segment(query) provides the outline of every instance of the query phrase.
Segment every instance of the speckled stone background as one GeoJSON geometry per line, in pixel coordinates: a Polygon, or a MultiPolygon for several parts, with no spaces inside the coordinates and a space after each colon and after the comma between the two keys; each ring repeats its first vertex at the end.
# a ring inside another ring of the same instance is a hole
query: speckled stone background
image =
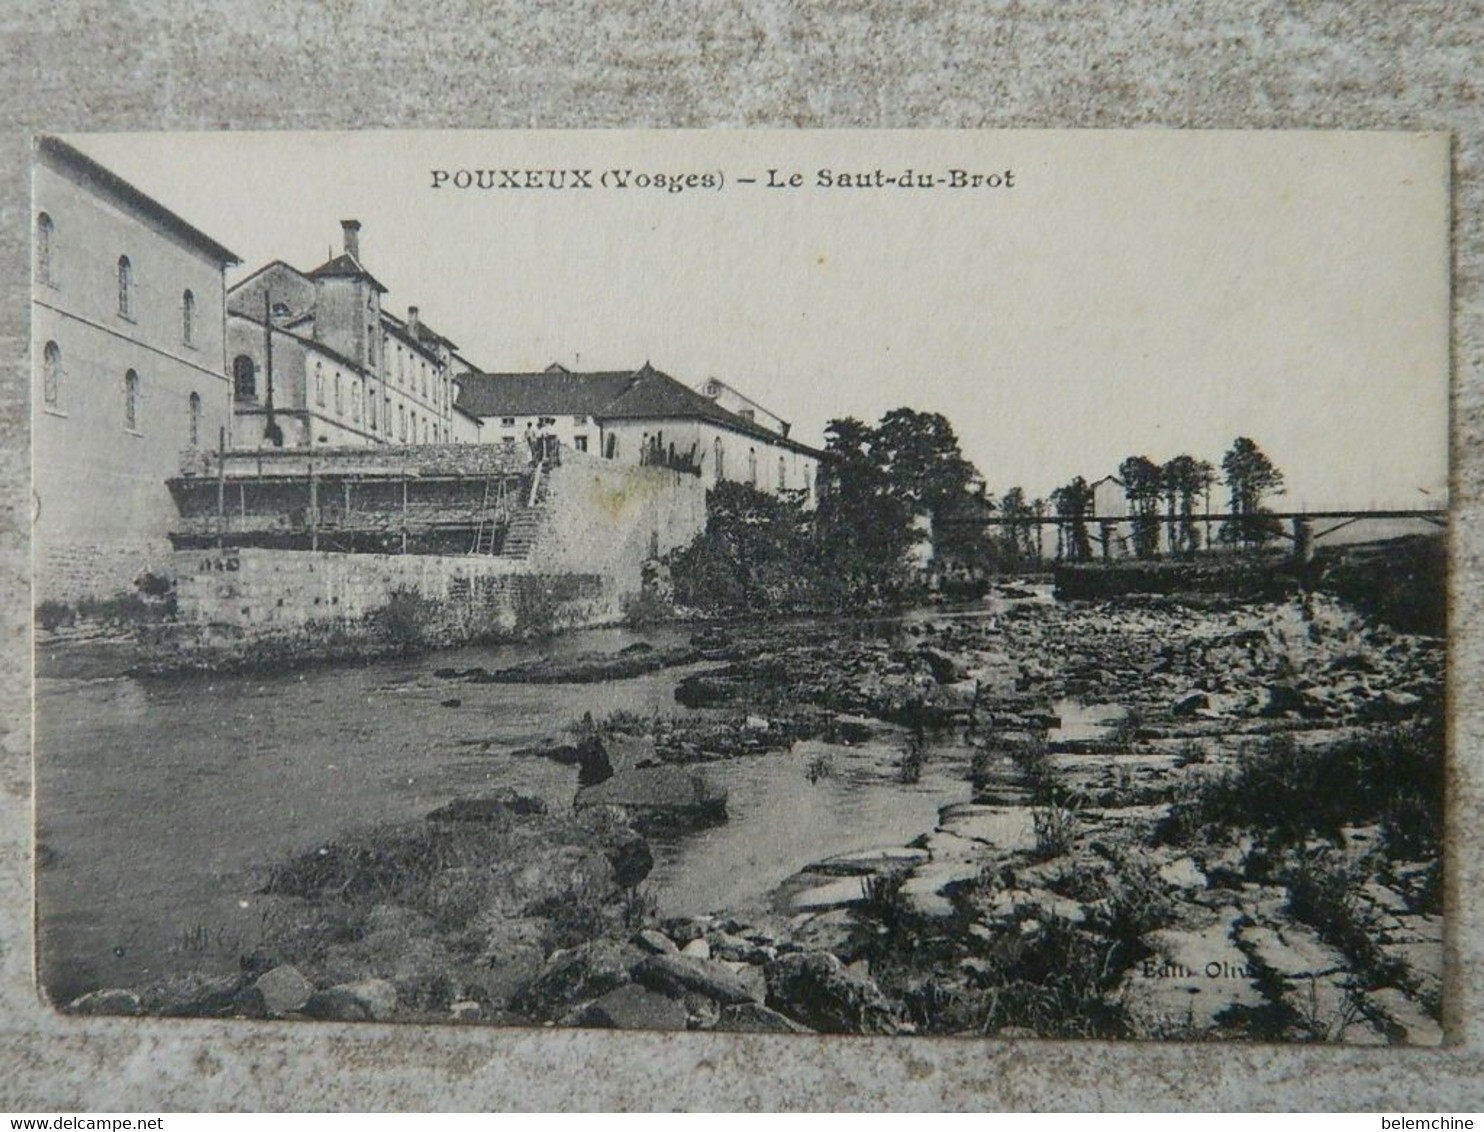
{"type": "Polygon", "coordinates": [[[780,0],[592,0],[560,8],[518,2],[293,4],[276,0],[7,0],[0,8],[3,193],[0,197],[0,484],[0,1075],[0,1110],[113,1111],[218,1108],[1201,1108],[1484,1109],[1484,920],[1473,899],[1481,893],[1481,655],[1481,464],[1484,234],[1484,9],[1477,3],[1318,2],[1065,4],[1060,0],[785,3],[780,0]],[[54,1016],[37,1000],[32,977],[27,334],[27,137],[34,131],[218,128],[639,126],[1378,127],[1451,130],[1455,140],[1453,763],[1450,804],[1450,1046],[1443,1051],[758,1037],[75,1019],[54,1016]]]}

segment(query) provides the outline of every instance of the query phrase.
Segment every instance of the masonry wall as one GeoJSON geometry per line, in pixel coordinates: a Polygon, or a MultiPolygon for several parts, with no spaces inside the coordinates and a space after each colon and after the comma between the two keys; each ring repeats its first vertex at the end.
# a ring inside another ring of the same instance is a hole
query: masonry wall
{"type": "Polygon", "coordinates": [[[652,557],[687,546],[705,528],[707,479],[658,467],[647,467],[564,451],[561,465],[548,472],[549,515],[531,560],[537,570],[596,574],[608,579],[618,599],[639,589],[643,562],[652,557]]]}
{"type": "Polygon", "coordinates": [[[480,556],[389,555],[246,549],[221,551],[182,551],[174,556],[178,618],[150,640],[154,662],[160,666],[218,666],[369,655],[415,647],[449,646],[477,639],[511,639],[613,620],[619,614],[610,588],[595,574],[533,572],[528,563],[480,556]]]}

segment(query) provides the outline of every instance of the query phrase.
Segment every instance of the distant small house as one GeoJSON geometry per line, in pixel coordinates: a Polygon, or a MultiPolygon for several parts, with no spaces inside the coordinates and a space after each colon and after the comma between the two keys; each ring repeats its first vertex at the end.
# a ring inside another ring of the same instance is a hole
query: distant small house
{"type": "MultiPolygon", "coordinates": [[[[1115,475],[1108,475],[1090,484],[1093,494],[1093,515],[1088,517],[1100,520],[1121,520],[1126,518],[1129,512],[1125,482],[1115,475]]],[[[1111,525],[1100,522],[1094,525],[1090,533],[1096,554],[1105,557],[1124,557],[1132,552],[1129,527],[1123,523],[1111,525]]]]}
{"type": "Polygon", "coordinates": [[[1128,513],[1126,486],[1121,479],[1113,475],[1108,475],[1090,484],[1093,494],[1093,512],[1096,517],[1102,519],[1125,518],[1128,513]]]}
{"type": "Polygon", "coordinates": [[[746,483],[768,493],[801,492],[808,503],[814,502],[820,452],[758,422],[739,415],[647,363],[638,369],[577,373],[555,363],[540,373],[467,373],[459,378],[456,407],[482,422],[481,442],[517,450],[552,437],[561,448],[612,460],[663,467],[700,476],[712,484],[723,480],[746,483]]]}

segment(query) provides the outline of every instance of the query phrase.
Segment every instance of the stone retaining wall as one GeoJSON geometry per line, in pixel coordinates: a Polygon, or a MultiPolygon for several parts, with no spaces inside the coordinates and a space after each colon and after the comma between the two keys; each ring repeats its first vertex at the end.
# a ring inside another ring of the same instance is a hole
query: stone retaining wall
{"type": "Polygon", "coordinates": [[[169,541],[162,539],[76,541],[45,541],[37,539],[33,590],[35,603],[50,601],[72,604],[89,599],[104,599],[137,592],[136,582],[145,572],[168,575],[172,567],[173,553],[169,541]]]}
{"type": "Polygon", "coordinates": [[[525,563],[481,556],[381,555],[240,548],[221,551],[183,551],[175,554],[177,620],[152,634],[147,643],[156,667],[220,667],[272,662],[373,655],[485,639],[512,639],[611,621],[620,613],[616,589],[597,574],[537,574],[525,563]]]}

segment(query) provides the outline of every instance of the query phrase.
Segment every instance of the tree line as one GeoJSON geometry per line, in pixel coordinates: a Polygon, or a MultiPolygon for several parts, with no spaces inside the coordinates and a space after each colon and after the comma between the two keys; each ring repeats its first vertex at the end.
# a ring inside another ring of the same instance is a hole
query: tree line
{"type": "MultiPolygon", "coordinates": [[[[900,603],[921,594],[929,565],[945,578],[955,570],[973,580],[998,569],[1028,568],[1044,558],[1042,525],[1054,519],[1057,558],[1083,561],[1111,551],[1109,517],[1096,515],[1094,486],[1081,475],[1039,499],[1014,486],[997,500],[988,493],[945,416],[899,407],[872,425],[851,416],[831,421],[826,430],[826,460],[821,465],[812,502],[802,491],[767,494],[745,483],[722,481],[708,491],[708,519],[701,536],[669,561],[677,602],[710,612],[869,608],[900,603]]],[[[1281,532],[1265,501],[1283,490],[1283,475],[1250,438],[1238,437],[1218,467],[1184,453],[1162,464],[1140,454],[1123,460],[1117,469],[1127,506],[1126,530],[1132,552],[1142,558],[1192,555],[1212,543],[1261,548],[1281,532]],[[1212,537],[1211,495],[1217,483],[1226,485],[1231,516],[1212,537]]]]}
{"type": "MultiPolygon", "coordinates": [[[[1126,528],[1131,553],[1147,560],[1163,553],[1186,557],[1215,544],[1247,549],[1264,547],[1282,532],[1265,500],[1284,491],[1284,475],[1250,437],[1237,437],[1224,456],[1219,467],[1185,453],[1160,464],[1144,455],[1128,456],[1116,469],[1126,505],[1126,528]],[[1212,491],[1219,482],[1227,489],[1229,515],[1212,534],[1212,514],[1212,491]]],[[[998,558],[1017,565],[1042,557],[1039,521],[1049,514],[1056,518],[1056,558],[1083,560],[1095,557],[1094,544],[1102,554],[1112,553],[1108,540],[1118,537],[1106,521],[1116,517],[1096,514],[1095,487],[1079,475],[1041,500],[1027,501],[1023,489],[1013,486],[1001,498],[998,558]]]]}

